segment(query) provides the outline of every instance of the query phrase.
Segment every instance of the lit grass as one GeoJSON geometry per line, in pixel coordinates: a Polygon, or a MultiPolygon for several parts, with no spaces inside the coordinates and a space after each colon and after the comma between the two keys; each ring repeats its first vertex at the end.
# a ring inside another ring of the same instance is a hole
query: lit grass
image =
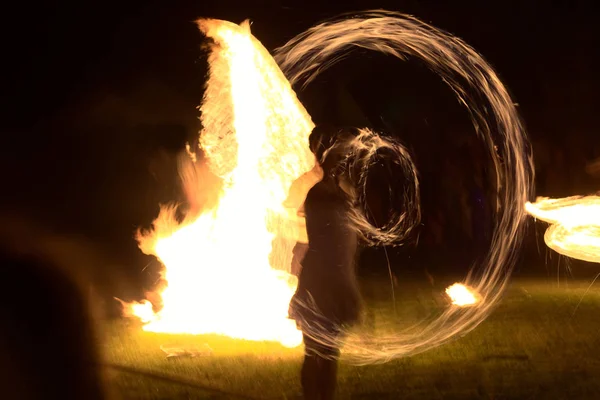
{"type": "MultiPolygon", "coordinates": [[[[391,362],[383,365],[359,367],[341,365],[339,373],[339,398],[366,399],[466,399],[471,398],[504,399],[593,399],[600,398],[600,361],[600,290],[594,287],[581,299],[589,284],[585,282],[557,286],[556,281],[515,281],[500,305],[490,317],[472,333],[451,343],[420,355],[391,362]]],[[[109,383],[123,399],[210,399],[235,398],[234,393],[254,398],[296,398],[300,392],[298,373],[302,357],[301,349],[286,349],[276,344],[239,341],[213,336],[164,335],[142,332],[137,325],[130,323],[115,323],[107,326],[104,350],[106,362],[176,378],[233,394],[217,394],[195,387],[141,375],[110,370],[109,383]],[[202,347],[205,343],[213,349],[212,355],[184,358],[166,359],[160,345],[175,345],[202,347]]],[[[394,319],[406,323],[443,307],[430,296],[431,290],[397,289],[396,318],[392,304],[383,300],[389,297],[389,284],[372,291],[371,311],[369,323],[390,328],[394,319]]]]}

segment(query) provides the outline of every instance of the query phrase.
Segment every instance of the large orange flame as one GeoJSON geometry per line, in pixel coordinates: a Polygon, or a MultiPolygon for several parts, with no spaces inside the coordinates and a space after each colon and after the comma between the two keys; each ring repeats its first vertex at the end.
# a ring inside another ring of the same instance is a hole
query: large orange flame
{"type": "MultiPolygon", "coordinates": [[[[172,208],[164,208],[154,224],[153,230],[140,236],[140,247],[145,253],[156,255],[165,266],[163,276],[168,285],[160,293],[163,308],[155,314],[149,301],[131,304],[129,311],[143,321],[146,331],[199,334],[214,333],[242,339],[276,341],[291,347],[301,344],[301,335],[293,321],[287,318],[288,304],[297,284],[296,278],[289,273],[293,246],[305,234],[295,211],[309,187],[296,194],[295,202],[288,199],[292,183],[314,166],[314,157],[308,149],[308,137],[314,125],[283,74],[267,50],[252,36],[247,22],[240,25],[218,20],[199,20],[199,28],[214,41],[209,58],[209,76],[201,111],[202,129],[200,143],[210,170],[223,180],[218,205],[178,224],[172,208]],[[289,208],[284,207],[287,198],[289,208]]],[[[184,179],[185,186],[202,184],[192,179],[184,179]]],[[[186,193],[199,193],[188,186],[186,193]]]]}

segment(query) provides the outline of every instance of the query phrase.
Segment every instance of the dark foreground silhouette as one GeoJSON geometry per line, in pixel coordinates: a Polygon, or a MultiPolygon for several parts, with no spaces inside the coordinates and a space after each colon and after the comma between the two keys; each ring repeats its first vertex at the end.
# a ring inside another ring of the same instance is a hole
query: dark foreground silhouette
{"type": "Polygon", "coordinates": [[[0,385],[3,399],[61,399],[65,400],[76,399],[100,400],[106,398],[99,368],[99,360],[91,315],[86,299],[74,278],[57,266],[34,255],[22,255],[0,249],[0,273],[2,277],[2,286],[0,290],[0,317],[2,321],[0,332],[0,385]]]}

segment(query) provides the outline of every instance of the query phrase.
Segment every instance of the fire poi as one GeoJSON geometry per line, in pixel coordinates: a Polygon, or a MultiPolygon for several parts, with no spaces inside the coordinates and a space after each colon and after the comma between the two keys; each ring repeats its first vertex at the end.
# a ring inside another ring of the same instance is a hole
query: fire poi
{"type": "MultiPolygon", "coordinates": [[[[273,58],[250,32],[248,23],[237,25],[226,21],[199,20],[199,28],[215,42],[211,48],[206,93],[200,108],[203,128],[200,134],[200,144],[210,170],[222,179],[218,204],[178,223],[174,207],[163,207],[151,231],[139,235],[141,251],[155,255],[164,265],[163,275],[168,285],[158,290],[164,308],[155,313],[149,301],[129,305],[131,313],[145,322],[144,330],[174,333],[215,333],[241,339],[277,341],[287,346],[300,345],[301,335],[287,315],[288,304],[297,281],[290,273],[292,247],[297,240],[303,240],[302,225],[293,208],[283,207],[289,196],[292,182],[306,173],[307,186],[295,194],[297,207],[317,177],[310,173],[315,161],[308,148],[308,137],[314,124],[291,88],[305,86],[355,48],[381,52],[402,59],[413,57],[421,60],[447,83],[468,110],[478,135],[488,150],[496,172],[498,192],[495,226],[491,247],[477,280],[471,276],[458,286],[461,299],[455,301],[436,319],[425,324],[419,332],[405,333],[365,341],[350,332],[343,351],[353,363],[375,363],[425,351],[473,329],[484,320],[503,292],[515,261],[515,248],[520,244],[525,213],[523,206],[530,195],[533,169],[527,151],[527,141],[512,100],[493,70],[480,55],[462,41],[416,19],[402,14],[377,11],[344,16],[318,25],[299,35],[277,50],[273,58]]],[[[389,223],[378,229],[369,224],[363,212],[352,216],[366,243],[374,245],[400,244],[420,218],[417,174],[407,149],[364,128],[355,145],[353,165],[365,172],[378,146],[389,146],[406,176],[411,178],[401,213],[393,214],[389,223]]],[[[190,171],[190,162],[184,166],[185,186],[203,186],[190,171]]],[[[366,190],[365,174],[356,178],[357,190],[366,190]]],[[[333,338],[315,338],[325,342],[333,338]]]]}
{"type": "Polygon", "coordinates": [[[544,221],[550,224],[544,235],[544,240],[548,247],[557,252],[566,256],[586,261],[600,263],[600,196],[575,196],[566,198],[554,199],[541,197],[537,199],[535,203],[526,202],[526,210],[537,219],[544,221]]]}

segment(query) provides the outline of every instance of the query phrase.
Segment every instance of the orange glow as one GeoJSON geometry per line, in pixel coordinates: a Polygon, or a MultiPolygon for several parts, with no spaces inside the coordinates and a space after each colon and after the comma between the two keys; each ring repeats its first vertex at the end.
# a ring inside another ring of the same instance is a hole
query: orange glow
{"type": "Polygon", "coordinates": [[[446,293],[449,297],[454,305],[461,307],[469,306],[477,304],[479,301],[478,297],[475,292],[471,289],[464,285],[459,283],[455,283],[446,289],[446,293]]]}
{"type": "MultiPolygon", "coordinates": [[[[210,70],[205,95],[200,109],[203,129],[200,135],[200,145],[206,157],[205,162],[209,169],[222,180],[217,204],[199,215],[189,216],[181,224],[176,221],[173,208],[163,208],[151,231],[140,234],[139,245],[143,252],[154,255],[164,264],[163,277],[167,284],[159,293],[164,307],[155,314],[147,301],[130,305],[130,311],[145,323],[144,330],[156,332],[202,334],[214,333],[240,339],[277,341],[286,346],[295,347],[301,343],[301,334],[296,328],[295,322],[287,318],[288,304],[298,280],[289,273],[295,240],[305,238],[301,218],[297,217],[295,208],[290,208],[288,196],[293,182],[312,168],[315,160],[308,148],[308,137],[314,125],[281,71],[267,50],[252,36],[247,22],[240,25],[218,20],[199,20],[199,28],[215,42],[209,57],[210,70]]],[[[193,173],[182,173],[186,193],[192,197],[213,189],[203,187],[193,173]]],[[[190,198],[190,203],[197,204],[199,199],[190,198]]],[[[293,207],[299,206],[298,201],[292,201],[293,207]]]]}
{"type": "Polygon", "coordinates": [[[544,236],[547,246],[561,254],[574,258],[592,262],[600,262],[600,196],[575,196],[560,199],[538,198],[535,203],[526,203],[526,211],[536,218],[551,224],[544,236]]]}

